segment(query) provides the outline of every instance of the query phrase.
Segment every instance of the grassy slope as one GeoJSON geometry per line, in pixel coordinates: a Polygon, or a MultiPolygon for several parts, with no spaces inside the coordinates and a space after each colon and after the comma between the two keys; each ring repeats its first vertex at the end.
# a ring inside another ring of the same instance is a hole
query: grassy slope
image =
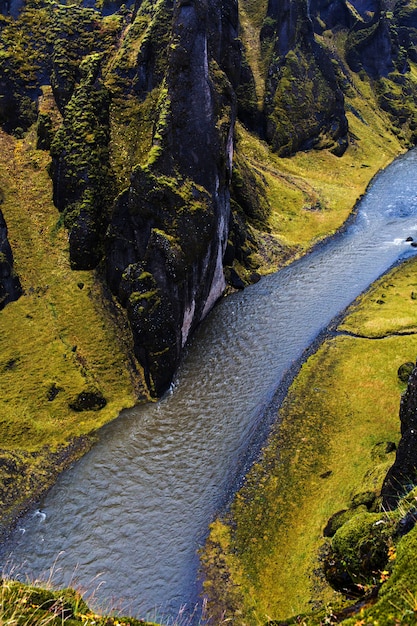
{"type": "MultiPolygon", "coordinates": [[[[278,158],[265,144],[242,128],[238,128],[238,149],[244,153],[251,166],[262,174],[267,184],[267,191],[271,209],[267,226],[270,234],[283,246],[291,250],[293,257],[304,253],[313,245],[338,229],[348,217],[355,203],[365,191],[370,179],[381,169],[387,166],[403,149],[392,132],[388,120],[380,115],[371,94],[367,100],[356,95],[352,100],[363,121],[348,112],[349,126],[355,137],[343,157],[336,157],[327,150],[296,153],[292,158],[278,158]]],[[[261,271],[268,272],[276,269],[279,263],[266,254],[263,260],[259,254],[258,259],[261,263],[261,271]]],[[[259,246],[263,247],[261,234],[259,246]]]]}
{"type": "MultiPolygon", "coordinates": [[[[0,132],[0,186],[5,196],[2,206],[14,255],[16,271],[21,279],[24,295],[16,302],[10,304],[1,312],[0,357],[0,444],[3,459],[8,459],[8,451],[20,454],[24,465],[15,480],[26,477],[20,487],[20,497],[24,499],[32,490],[30,476],[32,469],[37,475],[37,488],[42,486],[39,482],[49,482],[44,469],[57,462],[48,455],[75,437],[91,433],[118,414],[122,408],[132,406],[144,393],[141,377],[133,373],[127,340],[106,309],[103,295],[93,272],[73,272],[69,266],[66,231],[58,226],[59,215],[52,202],[52,186],[46,170],[49,159],[47,153],[34,149],[34,135],[30,134],[23,140],[18,141],[0,132]],[[74,412],[67,406],[79,393],[86,390],[100,390],[107,400],[107,406],[99,411],[74,412]],[[52,389],[59,390],[53,401],[48,395],[52,389]]],[[[1,467],[3,483],[8,477],[8,467],[1,467]]],[[[3,494],[6,500],[2,513],[7,513],[7,495],[3,494]]]]}
{"type": "MultiPolygon", "coordinates": [[[[260,462],[254,466],[233,505],[231,526],[236,528],[235,533],[219,520],[215,521],[205,560],[212,560],[219,544],[223,545],[226,569],[239,586],[239,600],[244,608],[242,618],[235,618],[235,624],[264,624],[267,617],[275,619],[310,610],[317,602],[332,603],[337,597],[317,573],[319,548],[323,543],[322,531],[330,516],[339,510],[347,508],[355,494],[369,490],[377,492],[388,467],[393,463],[393,454],[381,454],[379,443],[399,440],[398,412],[400,393],[405,387],[397,378],[397,369],[403,362],[416,360],[417,335],[401,336],[402,332],[416,332],[417,301],[411,298],[417,287],[417,259],[413,259],[381,279],[355,304],[339,330],[381,339],[356,338],[342,334],[326,341],[306,363],[293,384],[280,412],[281,426],[275,430],[260,462]],[[376,304],[383,296],[387,305],[376,304]]],[[[224,593],[225,602],[232,603],[236,590],[231,585],[224,593]]],[[[410,581],[410,592],[417,593],[413,577],[410,581]]]]}

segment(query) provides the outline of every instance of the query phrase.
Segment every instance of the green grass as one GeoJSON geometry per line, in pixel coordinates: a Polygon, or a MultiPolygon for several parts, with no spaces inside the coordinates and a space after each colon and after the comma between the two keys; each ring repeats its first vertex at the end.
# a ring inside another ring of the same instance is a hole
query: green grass
{"type": "Polygon", "coordinates": [[[88,606],[83,600],[79,592],[72,589],[67,589],[60,591],[55,591],[46,586],[41,587],[30,584],[25,584],[3,578],[0,582],[0,623],[4,626],[63,626],[63,624],[70,626],[121,626],[125,624],[129,626],[152,626],[153,623],[126,617],[119,617],[99,615],[90,610],[88,606]]]}
{"type": "Polygon", "coordinates": [[[375,283],[370,290],[350,307],[348,316],[340,326],[340,330],[368,337],[382,337],[392,333],[417,333],[417,259],[412,258],[405,266],[401,265],[375,283]]]}
{"type": "MultiPolygon", "coordinates": [[[[35,149],[35,134],[30,132],[25,140],[18,141],[1,132],[0,137],[0,187],[5,196],[1,208],[7,223],[9,238],[13,251],[16,271],[20,278],[24,293],[18,301],[11,303],[1,312],[0,357],[0,446],[4,458],[9,458],[6,451],[14,451],[23,465],[20,472],[24,477],[18,501],[38,493],[42,482],[50,484],[50,477],[43,476],[46,466],[55,474],[53,466],[63,467],[51,454],[80,436],[91,434],[127,407],[146,397],[142,375],[132,356],[132,348],[123,313],[109,305],[94,272],[76,272],[69,268],[67,233],[59,224],[59,214],[52,202],[52,185],[46,170],[49,160],[47,153],[35,149]],[[107,399],[107,405],[99,411],[74,412],[68,405],[83,391],[98,391],[107,399]],[[30,467],[40,480],[33,485],[30,467]]],[[[23,476],[14,476],[17,486],[23,476]]],[[[79,448],[78,454],[85,450],[84,442],[79,448]]],[[[10,502],[3,491],[3,501],[10,502]]],[[[74,449],[69,457],[78,456],[74,449]]]]}
{"type": "MultiPolygon", "coordinates": [[[[352,85],[346,97],[346,107],[350,133],[350,145],[342,157],[335,156],[328,150],[315,150],[300,152],[289,158],[278,157],[267,144],[241,126],[237,126],[237,150],[254,170],[265,179],[267,199],[271,208],[264,230],[257,230],[256,235],[260,247],[272,248],[268,241],[276,240],[278,249],[285,248],[287,261],[304,253],[317,243],[338,230],[349,216],[356,202],[363,194],[373,176],[387,165],[404,150],[387,115],[380,109],[368,81],[361,81],[357,75],[349,74],[352,85]]],[[[260,265],[259,272],[264,273],[276,270],[282,263],[282,255],[254,255],[260,265]]]]}
{"type": "Polygon", "coordinates": [[[348,507],[355,494],[370,490],[378,494],[385,473],[393,461],[393,453],[380,455],[378,443],[399,440],[399,399],[405,385],[397,378],[397,369],[403,362],[414,361],[417,350],[417,335],[400,335],[405,330],[410,331],[410,321],[415,315],[415,302],[410,296],[417,264],[414,259],[385,275],[354,307],[339,329],[357,333],[371,326],[378,329],[379,340],[350,337],[343,334],[327,340],[303,366],[292,386],[278,416],[278,421],[260,461],[251,469],[244,486],[235,499],[229,519],[216,521],[203,558],[208,572],[207,589],[234,624],[264,624],[267,618],[282,619],[296,613],[308,612],[316,603],[333,603],[338,597],[319,574],[318,550],[323,543],[322,531],[331,515],[348,507]],[[375,299],[390,285],[387,305],[375,305],[375,299]],[[219,587],[219,571],[224,572],[219,587]]]}

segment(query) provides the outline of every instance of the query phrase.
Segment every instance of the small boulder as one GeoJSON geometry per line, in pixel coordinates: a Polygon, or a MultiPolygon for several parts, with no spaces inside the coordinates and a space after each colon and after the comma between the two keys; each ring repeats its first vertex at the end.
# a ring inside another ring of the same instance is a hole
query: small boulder
{"type": "Polygon", "coordinates": [[[368,510],[372,506],[376,499],[376,494],[372,491],[364,491],[366,492],[361,492],[357,494],[352,498],[350,506],[354,508],[365,504],[368,510]]]}
{"type": "Polygon", "coordinates": [[[107,401],[104,397],[100,391],[83,391],[76,396],[73,401],[69,403],[69,408],[76,412],[80,412],[88,410],[98,411],[105,407],[107,403],[107,401]]]}
{"type": "Polygon", "coordinates": [[[362,506],[358,506],[357,508],[353,508],[341,510],[337,512],[329,518],[328,522],[323,530],[323,537],[333,537],[339,528],[345,524],[349,520],[356,515],[362,512],[366,512],[366,507],[362,506]]]}
{"type": "Polygon", "coordinates": [[[404,363],[398,368],[397,373],[398,377],[400,381],[405,383],[408,382],[409,377],[414,367],[414,363],[412,362],[408,362],[404,363]]]}

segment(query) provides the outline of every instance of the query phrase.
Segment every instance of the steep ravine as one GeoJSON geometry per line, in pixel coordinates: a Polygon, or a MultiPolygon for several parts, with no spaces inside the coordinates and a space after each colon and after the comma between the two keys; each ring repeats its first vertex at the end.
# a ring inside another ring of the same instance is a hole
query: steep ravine
{"type": "Polygon", "coordinates": [[[190,337],[226,289],[240,289],[302,254],[342,225],[374,174],[416,141],[416,42],[417,13],[412,1],[402,0],[387,8],[382,2],[258,1],[151,0],[59,3],[50,0],[0,1],[0,210],[1,397],[0,456],[2,522],[9,521],[52,483],[61,469],[91,445],[95,431],[134,403],[162,395],[171,383],[190,337]]]}
{"type": "MultiPolygon", "coordinates": [[[[394,162],[375,182],[362,204],[358,218],[346,232],[304,258],[239,293],[231,295],[216,308],[187,351],[174,391],[159,403],[139,406],[123,415],[101,433],[99,442],[71,471],[62,476],[47,498],[40,503],[41,513],[23,518],[12,542],[5,547],[17,562],[25,562],[25,573],[38,577],[59,557],[54,568],[54,579],[61,585],[69,584],[76,566],[78,581],[86,588],[101,573],[94,601],[106,604],[109,597],[119,598],[124,610],[147,617],[162,615],[174,617],[183,605],[192,612],[198,589],[197,580],[198,560],[196,552],[206,534],[207,527],[248,465],[256,450],[255,443],[275,414],[267,410],[282,377],[324,326],[359,292],[402,254],[413,254],[413,247],[405,241],[410,232],[415,235],[415,203],[413,182],[416,154],[412,152],[394,162]],[[381,214],[381,198],[388,202],[381,214]]],[[[398,423],[392,405],[386,416],[398,423]]],[[[297,428],[293,436],[307,437],[303,429],[297,428]]],[[[304,456],[299,455],[298,464],[304,468],[304,456]]],[[[273,584],[263,585],[266,594],[273,584]]],[[[316,434],[324,444],[320,428],[316,434]]],[[[403,341],[407,346],[411,337],[404,337],[403,341]]]]}
{"type": "MultiPolygon", "coordinates": [[[[248,159],[251,155],[236,142],[235,121],[239,120],[253,135],[254,141],[264,140],[273,152],[283,157],[314,148],[339,157],[361,140],[349,119],[349,113],[369,126],[354,101],[358,97],[379,110],[377,134],[405,147],[414,141],[414,12],[403,4],[388,17],[378,2],[366,7],[340,4],[306,6],[301,2],[268,3],[261,23],[252,4],[242,3],[247,30],[258,30],[261,60],[247,53],[240,37],[239,6],[236,0],[219,3],[156,1],[104,5],[101,12],[75,2],[68,7],[45,0],[28,0],[15,20],[8,2],[3,5],[0,121],[6,131],[20,135],[38,120],[39,146],[51,150],[54,201],[69,232],[69,251],[72,268],[82,270],[97,268],[118,303],[126,309],[136,356],[143,368],[151,395],[160,396],[169,386],[188,337],[226,289],[226,277],[235,288],[259,279],[257,251],[265,247],[271,264],[277,256],[285,259],[299,251],[271,231],[270,216],[277,199],[261,169],[252,168],[248,159]],[[40,105],[46,87],[51,86],[55,103],[42,109],[40,105]],[[259,101],[259,73],[263,67],[264,101],[259,101]],[[364,88],[356,83],[353,74],[363,72],[364,88]]],[[[313,211],[324,211],[333,199],[314,194],[305,198],[313,211]]],[[[299,202],[291,191],[288,202],[299,202]]]]}

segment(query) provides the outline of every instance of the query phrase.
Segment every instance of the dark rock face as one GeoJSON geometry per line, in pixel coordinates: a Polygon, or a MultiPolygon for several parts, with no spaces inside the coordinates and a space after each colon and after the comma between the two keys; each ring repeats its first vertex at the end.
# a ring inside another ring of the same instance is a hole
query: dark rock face
{"type": "Polygon", "coordinates": [[[327,29],[334,29],[347,28],[351,26],[352,19],[348,8],[343,0],[333,0],[329,2],[326,0],[312,0],[309,4],[311,18],[313,22],[314,31],[320,34],[327,29]]]}
{"type": "Polygon", "coordinates": [[[344,97],[338,85],[330,59],[314,39],[313,27],[303,3],[292,0],[281,2],[270,0],[268,7],[268,28],[262,31],[261,38],[274,41],[272,60],[269,68],[265,101],[266,125],[266,137],[280,156],[288,156],[299,150],[328,147],[333,149],[337,155],[342,155],[347,146],[347,134],[348,126],[344,108],[344,97]]]}
{"type": "Polygon", "coordinates": [[[11,248],[7,236],[7,227],[2,213],[0,210],[0,310],[5,307],[8,303],[16,300],[22,295],[22,291],[19,279],[15,273],[13,267],[13,257],[11,248]]]}
{"type": "Polygon", "coordinates": [[[226,248],[230,214],[229,188],[233,151],[233,127],[237,106],[231,83],[236,77],[240,48],[236,47],[237,7],[236,2],[213,3],[208,7],[204,1],[177,3],[173,16],[172,34],[160,116],[154,137],[153,160],[147,167],[137,167],[132,174],[130,187],[117,204],[111,219],[106,254],[108,283],[126,306],[134,336],[136,355],[144,366],[148,384],[154,395],[161,395],[168,387],[179,361],[181,350],[191,332],[210,310],[225,288],[222,259],[226,248]],[[230,49],[235,59],[234,64],[229,65],[230,49]]]}
{"type": "Polygon", "coordinates": [[[397,57],[396,43],[392,36],[389,24],[384,16],[379,16],[370,23],[364,22],[357,22],[350,32],[346,44],[346,58],[351,68],[357,72],[364,69],[368,75],[374,78],[378,78],[386,76],[395,69],[395,61],[397,57]]]}
{"type": "Polygon", "coordinates": [[[100,391],[83,391],[69,404],[69,408],[76,412],[80,412],[88,410],[96,411],[100,410],[106,406],[107,402],[103,395],[102,395],[100,391]]]}
{"type": "Polygon", "coordinates": [[[401,439],[397,450],[395,462],[388,472],[382,488],[383,506],[387,508],[394,508],[399,496],[403,495],[410,487],[416,484],[417,478],[417,367],[415,367],[410,375],[407,388],[401,399],[400,409],[401,431],[401,439]]]}

